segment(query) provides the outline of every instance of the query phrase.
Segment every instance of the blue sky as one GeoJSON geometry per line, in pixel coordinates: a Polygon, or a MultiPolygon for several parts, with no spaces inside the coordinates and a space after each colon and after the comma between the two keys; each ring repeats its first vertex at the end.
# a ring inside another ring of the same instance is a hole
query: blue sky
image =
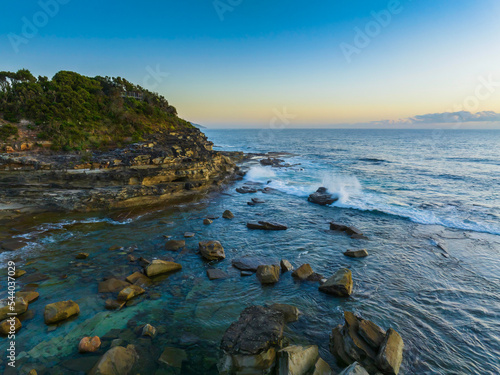
{"type": "Polygon", "coordinates": [[[500,6],[497,1],[430,1],[426,0],[400,1],[297,1],[225,0],[118,2],[67,0],[5,2],[0,7],[0,70],[30,69],[34,74],[51,76],[59,70],[73,70],[86,75],[122,76],[166,96],[183,118],[212,127],[265,127],[276,118],[276,111],[290,113],[286,126],[323,126],[367,123],[385,121],[407,124],[406,118],[432,113],[468,111],[500,111],[500,50],[498,43],[500,32],[500,6]]]}

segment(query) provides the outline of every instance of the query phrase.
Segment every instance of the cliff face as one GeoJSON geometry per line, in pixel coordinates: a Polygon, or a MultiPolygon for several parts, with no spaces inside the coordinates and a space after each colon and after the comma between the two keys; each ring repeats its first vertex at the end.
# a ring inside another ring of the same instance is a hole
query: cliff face
{"type": "Polygon", "coordinates": [[[26,207],[44,210],[85,211],[153,204],[181,196],[214,188],[228,180],[236,177],[239,169],[234,162],[241,154],[224,154],[212,150],[212,145],[199,130],[193,128],[172,132],[158,133],[148,137],[147,141],[104,152],[90,152],[82,154],[52,153],[45,150],[30,150],[0,154],[0,203],[7,207],[26,207]]]}

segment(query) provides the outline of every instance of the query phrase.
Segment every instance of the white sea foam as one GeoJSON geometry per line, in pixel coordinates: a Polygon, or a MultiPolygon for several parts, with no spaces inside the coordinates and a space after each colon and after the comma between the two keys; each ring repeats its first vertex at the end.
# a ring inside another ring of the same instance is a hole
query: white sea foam
{"type": "Polygon", "coordinates": [[[255,166],[250,169],[245,176],[247,180],[259,182],[264,182],[276,176],[276,174],[272,168],[270,167],[259,166],[255,166]]]}

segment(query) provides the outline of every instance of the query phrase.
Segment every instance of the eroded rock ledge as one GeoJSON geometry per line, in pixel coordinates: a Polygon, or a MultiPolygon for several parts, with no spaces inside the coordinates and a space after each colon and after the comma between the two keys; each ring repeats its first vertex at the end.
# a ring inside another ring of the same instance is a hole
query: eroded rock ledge
{"type": "Polygon", "coordinates": [[[151,136],[148,140],[105,152],[67,153],[54,153],[42,148],[0,154],[0,202],[3,208],[28,208],[42,210],[86,211],[151,204],[210,189],[219,186],[224,182],[236,177],[239,169],[234,163],[243,157],[243,153],[223,153],[211,150],[213,145],[199,129],[185,129],[185,130],[151,136]]]}

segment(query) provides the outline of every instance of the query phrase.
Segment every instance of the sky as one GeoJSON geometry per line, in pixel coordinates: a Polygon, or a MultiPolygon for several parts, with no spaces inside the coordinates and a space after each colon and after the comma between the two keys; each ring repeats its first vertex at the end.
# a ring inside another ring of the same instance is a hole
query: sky
{"type": "Polygon", "coordinates": [[[444,126],[443,118],[450,119],[454,127],[500,127],[500,12],[498,0],[393,0],[377,1],[335,0],[207,0],[159,1],[27,0],[3,2],[0,6],[0,70],[14,71],[25,67],[36,75],[53,76],[58,70],[71,70],[90,76],[120,76],[165,96],[183,118],[208,127],[392,127],[444,126]]]}

